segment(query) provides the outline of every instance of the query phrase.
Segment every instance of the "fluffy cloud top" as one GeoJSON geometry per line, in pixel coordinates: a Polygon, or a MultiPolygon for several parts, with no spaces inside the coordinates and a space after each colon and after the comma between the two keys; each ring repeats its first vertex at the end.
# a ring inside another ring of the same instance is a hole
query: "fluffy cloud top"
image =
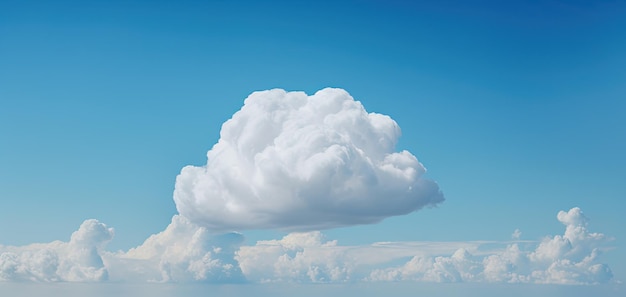
{"type": "Polygon", "coordinates": [[[189,282],[193,281],[214,282],[240,282],[244,280],[238,265],[234,259],[234,254],[243,241],[243,235],[236,233],[232,233],[217,235],[210,234],[206,228],[195,225],[182,216],[177,215],[172,218],[171,224],[163,231],[150,237],[141,245],[126,252],[108,253],[103,255],[113,276],[111,280],[131,280],[161,282],[189,282]]]}
{"type": "Polygon", "coordinates": [[[0,247],[0,280],[7,281],[74,281],[78,282],[89,281],[102,281],[108,279],[108,272],[100,255],[101,250],[107,242],[113,238],[113,229],[109,228],[96,220],[87,220],[73,233],[69,242],[57,241],[45,244],[34,244],[23,247],[0,247]]]}
{"type": "Polygon", "coordinates": [[[335,241],[324,241],[322,234],[318,231],[304,233],[291,233],[280,240],[262,241],[258,242],[256,246],[242,247],[237,253],[236,258],[239,263],[243,273],[251,280],[257,282],[292,281],[319,282],[341,282],[349,280],[352,273],[353,263],[347,254],[345,247],[338,247],[335,241]]]}
{"type": "Polygon", "coordinates": [[[176,180],[174,198],[179,213],[194,222],[210,229],[221,231],[248,229],[275,228],[290,230],[317,230],[349,225],[374,223],[390,216],[406,214],[442,202],[444,198],[436,183],[422,178],[426,168],[408,151],[395,152],[395,146],[400,134],[400,127],[389,116],[367,112],[360,102],[354,100],[345,90],[326,88],[309,97],[304,92],[288,92],[278,89],[253,93],[245,101],[244,106],[222,125],[219,142],[207,153],[208,163],[203,167],[190,166],[184,167],[176,180]]]}

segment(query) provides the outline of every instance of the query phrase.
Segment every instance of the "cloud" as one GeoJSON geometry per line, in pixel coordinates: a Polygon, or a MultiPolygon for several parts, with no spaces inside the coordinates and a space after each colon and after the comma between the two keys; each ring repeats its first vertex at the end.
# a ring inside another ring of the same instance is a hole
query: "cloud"
{"type": "MultiPolygon", "coordinates": [[[[558,220],[566,226],[565,234],[544,238],[534,250],[527,251],[521,250],[519,245],[515,243],[507,246],[506,249],[484,256],[474,256],[465,250],[460,249],[451,256],[429,257],[415,257],[402,266],[393,268],[374,270],[369,279],[376,280],[405,280],[451,282],[481,281],[487,282],[530,283],[570,284],[592,284],[609,282],[614,277],[609,267],[605,264],[598,263],[598,257],[607,241],[605,234],[592,233],[587,230],[587,219],[579,208],[573,208],[567,212],[561,210],[557,216],[558,220]]],[[[514,234],[520,234],[517,229],[514,234]]]]}
{"type": "Polygon", "coordinates": [[[93,219],[82,223],[79,229],[72,234],[69,242],[57,241],[45,244],[34,244],[22,247],[6,247],[0,246],[0,281],[68,281],[72,282],[97,281],[103,281],[108,279],[108,274],[101,257],[101,251],[105,244],[112,239],[114,233],[113,229],[93,219]]]}
{"type": "Polygon", "coordinates": [[[67,281],[96,282],[102,281],[129,282],[207,282],[220,283],[247,282],[260,283],[273,282],[328,283],[404,281],[411,282],[437,282],[526,283],[559,284],[594,284],[611,282],[613,278],[610,268],[599,261],[602,252],[610,241],[604,234],[589,232],[587,219],[579,208],[559,212],[557,219],[565,225],[565,234],[547,237],[539,241],[516,240],[508,242],[486,241],[454,242],[381,242],[365,245],[351,246],[341,245],[335,240],[327,240],[320,231],[290,233],[280,239],[259,241],[252,245],[245,245],[243,235],[236,233],[215,234],[179,215],[174,216],[169,226],[163,231],[150,237],[141,245],[127,251],[110,252],[103,249],[113,235],[113,230],[95,220],[87,220],[73,233],[69,242],[57,241],[45,244],[36,244],[20,247],[0,247],[0,281],[28,281],[51,282],[67,281]]]}
{"type": "Polygon", "coordinates": [[[462,242],[379,242],[367,245],[343,246],[335,240],[327,240],[319,229],[377,222],[387,217],[404,214],[442,202],[444,198],[435,182],[423,178],[426,169],[408,151],[394,152],[400,132],[398,125],[388,116],[366,112],[362,105],[342,89],[324,89],[312,95],[275,89],[254,93],[247,98],[242,108],[224,123],[218,143],[207,153],[208,161],[204,167],[186,166],[177,178],[173,197],[180,214],[174,216],[165,230],[146,239],[144,243],[127,251],[105,251],[106,244],[113,238],[114,230],[93,219],[84,221],[67,242],[57,241],[20,247],[0,246],[0,281],[69,282],[176,282],[255,283],[278,282],[329,283],[394,281],[571,284],[594,284],[611,282],[614,277],[610,268],[598,260],[611,238],[588,230],[589,221],[578,207],[559,212],[556,217],[565,227],[564,234],[546,237],[539,241],[521,241],[521,230],[515,230],[509,242],[478,241],[462,242]],[[230,230],[276,228],[296,231],[276,240],[262,240],[253,245],[245,245],[243,235],[235,232],[219,233],[230,230]]]}
{"type": "Polygon", "coordinates": [[[246,281],[234,257],[235,252],[243,242],[243,235],[236,233],[210,234],[206,228],[195,225],[182,216],[176,215],[165,230],[148,238],[142,245],[127,251],[112,252],[104,250],[105,244],[112,239],[114,230],[95,220],[86,220],[77,231],[73,233],[69,242],[56,241],[44,244],[35,244],[19,247],[8,247],[0,246],[0,281],[71,282],[92,282],[111,281],[120,282],[241,282],[246,281]]]}
{"type": "Polygon", "coordinates": [[[320,232],[292,233],[280,240],[260,241],[254,246],[242,246],[235,255],[244,274],[249,280],[257,282],[301,282],[408,281],[446,283],[451,282],[512,283],[571,284],[594,284],[611,282],[613,276],[609,267],[598,262],[602,249],[609,242],[605,235],[587,231],[587,219],[579,208],[573,208],[567,212],[561,211],[556,218],[566,226],[564,235],[547,237],[539,242],[518,240],[522,233],[517,229],[513,234],[516,240],[508,242],[390,242],[359,246],[341,246],[335,241],[327,241],[320,232]]]}
{"type": "Polygon", "coordinates": [[[597,261],[602,249],[608,241],[605,235],[587,231],[587,219],[579,208],[574,208],[567,212],[561,211],[557,217],[566,227],[564,234],[546,238],[539,242],[519,241],[521,233],[518,229],[513,233],[516,240],[511,242],[418,242],[380,243],[364,246],[339,246],[336,241],[325,241],[321,232],[292,233],[280,240],[260,241],[255,246],[242,246],[235,256],[245,276],[254,282],[315,282],[384,281],[410,281],[443,283],[450,282],[521,283],[572,284],[589,284],[606,283],[612,280],[613,275],[608,266],[597,261]],[[401,265],[393,264],[408,257],[401,265]]]}
{"type": "Polygon", "coordinates": [[[345,90],[326,88],[309,97],[304,92],[288,92],[278,89],[253,93],[246,99],[242,108],[223,124],[219,140],[207,154],[207,164],[201,167],[185,166],[176,180],[174,199],[179,213],[195,223],[216,231],[274,228],[296,231],[318,230],[349,225],[376,223],[387,217],[406,214],[442,202],[444,198],[436,183],[423,178],[426,169],[409,151],[395,152],[395,146],[400,134],[400,128],[389,116],[367,112],[360,102],[354,100],[345,90]]]}
{"type": "Polygon", "coordinates": [[[349,280],[353,267],[353,261],[348,260],[349,256],[346,252],[345,247],[336,247],[336,241],[324,241],[322,234],[318,231],[306,233],[291,233],[280,240],[260,241],[256,246],[242,247],[236,254],[236,259],[247,278],[256,282],[296,281],[317,282],[341,282],[349,280]]]}
{"type": "Polygon", "coordinates": [[[109,268],[114,276],[113,280],[125,280],[159,282],[191,282],[195,281],[210,282],[243,282],[244,278],[238,264],[234,259],[234,253],[244,241],[243,235],[236,233],[230,233],[217,235],[211,234],[206,228],[198,226],[190,222],[184,217],[175,214],[170,224],[164,231],[151,236],[141,245],[126,252],[108,253],[105,256],[109,268]]]}

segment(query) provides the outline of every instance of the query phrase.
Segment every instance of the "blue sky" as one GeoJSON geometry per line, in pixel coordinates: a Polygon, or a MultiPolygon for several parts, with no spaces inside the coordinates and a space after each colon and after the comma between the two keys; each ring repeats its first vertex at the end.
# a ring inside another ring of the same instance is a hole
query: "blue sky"
{"type": "MultiPolygon", "coordinates": [[[[390,115],[403,130],[397,148],[411,151],[428,170],[427,177],[436,181],[447,199],[437,207],[387,219],[378,224],[323,230],[325,236],[346,245],[362,245],[382,241],[506,241],[517,228],[523,240],[536,240],[564,232],[555,217],[558,212],[579,206],[590,219],[589,229],[615,238],[601,260],[609,265],[618,281],[626,278],[626,255],[623,251],[624,174],[626,143],[626,85],[626,5],[616,1],[480,1],[476,3],[403,1],[326,1],[257,3],[252,1],[54,1],[1,1],[0,6],[0,174],[0,244],[14,246],[68,239],[85,219],[95,218],[115,229],[115,238],[106,246],[109,251],[124,250],[140,245],[149,236],[163,230],[177,212],[172,196],[176,177],[185,165],[206,165],[206,153],[219,139],[221,125],[243,106],[243,100],[254,91],[278,88],[312,94],[325,87],[344,88],[369,111],[390,115]]],[[[281,238],[286,232],[271,230],[244,231],[246,243],[281,238]]]]}

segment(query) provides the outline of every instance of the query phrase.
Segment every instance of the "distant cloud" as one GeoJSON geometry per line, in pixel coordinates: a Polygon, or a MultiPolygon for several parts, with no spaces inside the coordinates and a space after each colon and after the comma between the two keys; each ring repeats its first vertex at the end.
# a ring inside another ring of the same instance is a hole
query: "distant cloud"
{"type": "Polygon", "coordinates": [[[324,241],[319,231],[304,233],[291,233],[280,240],[262,241],[251,247],[242,247],[237,253],[236,257],[244,274],[250,279],[257,282],[294,281],[317,282],[341,282],[349,280],[354,268],[354,262],[349,256],[345,247],[338,247],[335,241],[324,241]]]}
{"type": "MultiPolygon", "coordinates": [[[[529,283],[569,284],[593,284],[610,282],[613,276],[607,265],[598,263],[598,257],[607,240],[603,234],[589,232],[586,228],[587,220],[578,207],[566,212],[559,212],[558,218],[566,227],[565,234],[546,238],[539,243],[516,241],[510,243],[486,242],[436,242],[378,243],[368,246],[339,246],[336,241],[324,241],[320,232],[292,233],[280,240],[260,241],[254,246],[244,246],[237,252],[236,257],[244,274],[250,280],[260,282],[281,282],[285,281],[308,282],[390,281],[448,282],[529,283]],[[399,266],[391,264],[408,256],[410,260],[399,266]],[[482,246],[492,246],[488,251],[482,246]]],[[[513,234],[520,235],[519,229],[513,234]]]]}
{"type": "Polygon", "coordinates": [[[410,257],[416,254],[424,254],[429,255],[433,253],[452,252],[456,249],[463,247],[470,248],[477,248],[480,244],[463,242],[391,242],[360,246],[344,246],[338,245],[336,240],[326,240],[321,232],[317,231],[301,233],[291,233],[279,240],[258,241],[255,246],[241,246],[235,257],[247,279],[253,282],[305,282],[320,283],[362,281],[366,278],[371,270],[383,266],[388,266],[400,259],[410,257]]]}
{"type": "Polygon", "coordinates": [[[610,281],[613,276],[611,271],[607,265],[598,263],[598,256],[607,239],[602,233],[590,233],[587,229],[587,219],[579,208],[573,208],[567,212],[562,211],[558,213],[557,219],[566,226],[565,234],[543,239],[534,250],[526,251],[521,249],[519,245],[515,243],[507,246],[504,250],[481,256],[474,256],[464,249],[457,250],[452,256],[426,257],[415,257],[402,266],[393,268],[374,270],[371,275],[370,280],[406,280],[448,282],[482,281],[487,282],[571,284],[587,284],[604,283],[610,281]]]}
{"type": "Polygon", "coordinates": [[[104,265],[100,253],[105,244],[112,239],[114,231],[96,220],[87,220],[73,233],[69,242],[57,241],[45,244],[34,244],[22,247],[6,247],[0,246],[0,280],[7,281],[61,281],[80,282],[103,281],[108,279],[108,272],[104,265]]]}
{"type": "Polygon", "coordinates": [[[519,240],[520,239],[522,234],[520,230],[518,229],[516,229],[511,236],[511,238],[515,240],[519,240]]]}
{"type": "Polygon", "coordinates": [[[104,257],[113,276],[112,280],[123,280],[159,282],[167,282],[171,281],[182,282],[200,281],[217,282],[242,282],[244,279],[238,264],[234,259],[234,253],[243,242],[243,235],[236,233],[231,233],[219,235],[211,235],[206,228],[195,225],[182,216],[177,215],[172,218],[171,224],[163,231],[150,237],[141,245],[126,252],[106,253],[104,257]]]}
{"type": "Polygon", "coordinates": [[[574,208],[566,212],[559,212],[558,218],[566,227],[564,234],[545,238],[538,242],[516,240],[509,242],[385,242],[356,246],[341,246],[334,240],[327,240],[320,231],[291,233],[278,240],[262,240],[253,245],[244,245],[244,236],[238,233],[212,234],[204,227],[194,224],[181,215],[174,216],[170,225],[162,232],[151,236],[141,245],[128,251],[109,252],[102,249],[113,235],[113,230],[94,220],[86,220],[67,243],[58,241],[46,244],[36,244],[20,247],[0,247],[0,281],[34,281],[47,282],[70,281],[179,282],[255,282],[297,282],[328,283],[386,281],[451,282],[523,283],[574,284],[593,284],[610,282],[613,276],[609,267],[599,262],[599,257],[609,240],[604,234],[588,232],[587,220],[580,209],[574,208]]]}
{"type": "Polygon", "coordinates": [[[179,213],[195,223],[217,231],[272,228],[296,231],[317,230],[350,225],[375,223],[387,217],[406,214],[427,206],[433,206],[443,201],[444,197],[435,182],[423,178],[425,169],[409,151],[395,152],[395,146],[400,134],[400,128],[389,116],[368,112],[344,90],[327,88],[309,96],[302,92],[288,92],[278,89],[253,93],[245,101],[244,106],[223,124],[219,140],[207,154],[208,162],[203,167],[189,166],[183,168],[176,181],[174,199],[179,213]]]}

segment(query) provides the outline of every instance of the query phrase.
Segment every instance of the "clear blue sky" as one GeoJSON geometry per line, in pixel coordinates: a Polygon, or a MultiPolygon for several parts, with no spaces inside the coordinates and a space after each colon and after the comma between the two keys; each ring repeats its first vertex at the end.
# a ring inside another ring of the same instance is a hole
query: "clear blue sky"
{"type": "MultiPolygon", "coordinates": [[[[447,199],[440,207],[388,219],[379,224],[330,230],[326,235],[348,245],[378,241],[461,240],[507,240],[517,227],[522,231],[522,239],[534,240],[563,231],[555,213],[579,206],[591,220],[589,229],[615,237],[615,250],[603,256],[619,279],[626,280],[624,233],[626,142],[626,4],[619,1],[432,1],[249,1],[4,1],[0,1],[0,218],[0,244],[15,245],[66,239],[84,219],[96,218],[117,230],[109,250],[126,249],[140,244],[149,235],[164,229],[176,211],[172,196],[175,178],[183,166],[206,164],[206,152],[217,141],[221,124],[242,106],[244,98],[253,91],[275,88],[313,92],[328,86],[344,88],[368,110],[392,116],[404,131],[398,148],[410,150],[428,169],[428,176],[438,182],[447,199]]],[[[276,231],[252,231],[245,235],[251,242],[283,235],[276,231]]]]}

